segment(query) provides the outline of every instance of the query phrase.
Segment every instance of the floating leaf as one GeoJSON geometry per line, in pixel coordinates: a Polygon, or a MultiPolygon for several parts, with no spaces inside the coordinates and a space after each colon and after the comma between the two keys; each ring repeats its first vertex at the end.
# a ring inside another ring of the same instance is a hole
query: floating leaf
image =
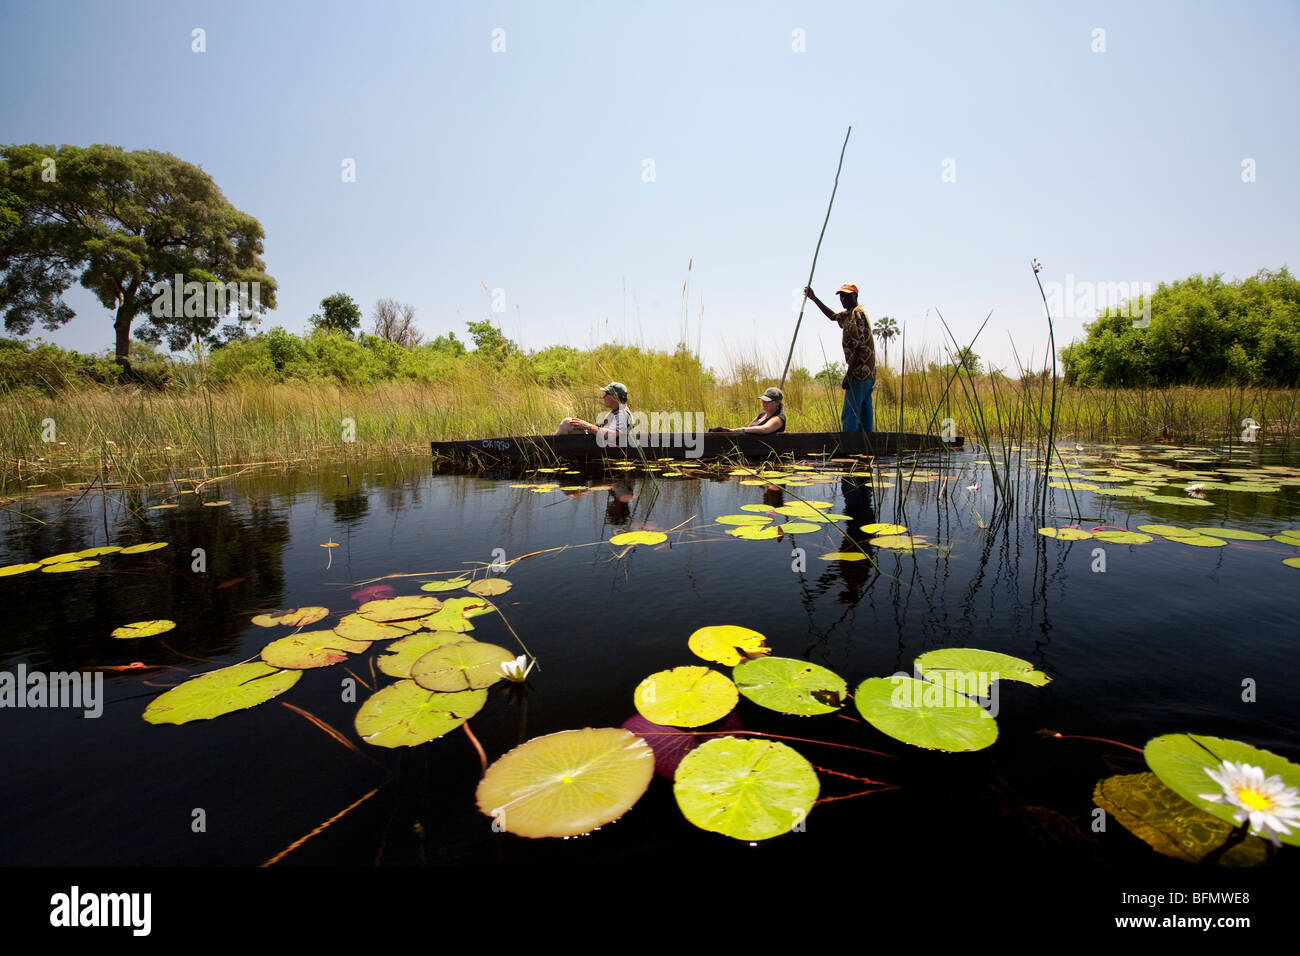
{"type": "Polygon", "coordinates": [[[980,750],[991,745],[997,738],[997,722],[972,699],[943,685],[900,675],[885,678],[869,678],[859,686],[853,699],[860,714],[881,732],[915,746],[952,752],[980,750]]]}
{"type": "MultiPolygon", "coordinates": [[[[1224,761],[1249,764],[1262,770],[1265,778],[1278,775],[1285,787],[1300,788],[1300,766],[1271,752],[1231,739],[1182,733],[1162,735],[1149,741],[1144,748],[1144,756],[1149,767],[1167,786],[1196,807],[1223,821],[1235,824],[1234,815],[1241,809],[1235,805],[1202,799],[1202,794],[1222,794],[1224,789],[1208,775],[1207,770],[1220,771],[1224,761]]],[[[1292,822],[1290,834],[1278,834],[1283,843],[1300,846],[1300,829],[1292,822]]]]}
{"type": "Polygon", "coordinates": [[[735,684],[722,674],[704,666],[683,666],[650,675],[639,684],[634,693],[634,702],[637,709],[643,716],[655,723],[674,726],[695,727],[710,723],[723,717],[733,709],[738,701],[738,693],[735,684]]]}
{"type": "Polygon", "coordinates": [[[857,561],[866,560],[866,555],[861,552],[829,552],[819,555],[819,560],[830,561],[857,561]]]}
{"type": "Polygon", "coordinates": [[[416,596],[405,596],[383,600],[370,601],[360,606],[357,612],[364,618],[383,623],[410,620],[423,617],[437,611],[443,606],[443,602],[437,598],[416,596]]]}
{"type": "Polygon", "coordinates": [[[765,840],[787,832],[802,824],[820,792],[818,777],[808,761],[788,746],[777,741],[723,737],[702,744],[683,759],[675,775],[674,794],[684,817],[697,827],[744,841],[765,840]]]}
{"type": "Polygon", "coordinates": [[[1038,529],[1038,533],[1045,536],[1055,538],[1059,540],[1072,541],[1088,539],[1092,537],[1092,533],[1078,528],[1058,528],[1046,527],[1038,529]]]}
{"type": "Polygon", "coordinates": [[[1272,539],[1285,544],[1296,546],[1300,546],[1300,533],[1292,531],[1285,531],[1272,536],[1272,539]]]}
{"type": "Polygon", "coordinates": [[[477,805],[482,812],[494,818],[504,830],[527,838],[579,836],[618,819],[641,798],[654,775],[654,753],[642,738],[622,728],[584,728],[537,737],[506,753],[489,767],[476,791],[477,805]]]}
{"type": "Polygon", "coordinates": [[[1089,491],[1095,491],[1099,489],[1098,485],[1086,482],[1078,481],[1051,481],[1048,486],[1058,489],[1072,489],[1076,491],[1084,490],[1089,491]]]}
{"type": "Polygon", "coordinates": [[[1254,532],[1237,529],[1214,527],[1198,527],[1190,530],[1201,536],[1210,536],[1233,540],[1248,540],[1252,541],[1269,540],[1269,536],[1254,532]]]}
{"type": "Polygon", "coordinates": [[[1168,536],[1167,540],[1191,546],[1204,547],[1219,547],[1226,546],[1227,541],[1222,538],[1207,535],[1181,536],[1168,536]]]}
{"type": "Polygon", "coordinates": [[[1184,497],[1164,495],[1151,495],[1146,498],[1147,502],[1183,506],[1210,506],[1213,502],[1203,499],[1191,497],[1184,497]]]}
{"type": "Polygon", "coordinates": [[[516,658],[511,651],[496,645],[469,640],[443,645],[431,650],[412,664],[409,676],[424,688],[444,692],[455,692],[489,687],[504,678],[501,665],[516,658]]]}
{"type": "Polygon", "coordinates": [[[76,553],[77,559],[84,559],[93,558],[109,554],[116,553],[123,549],[119,546],[100,546],[83,550],[76,553]]]}
{"type": "Polygon", "coordinates": [[[82,559],[78,552],[67,552],[54,555],[41,559],[38,563],[41,565],[49,565],[53,564],[74,562],[82,559]]]}
{"type": "Polygon", "coordinates": [[[472,582],[467,578],[456,578],[443,581],[432,581],[422,585],[421,590],[428,592],[441,592],[462,589],[472,582]]]}
{"type": "Polygon", "coordinates": [[[41,568],[42,572],[49,573],[58,573],[71,572],[88,568],[98,566],[100,562],[93,560],[76,560],[74,561],[68,561],[52,564],[48,564],[41,568]]]}
{"type": "Polygon", "coordinates": [[[776,513],[772,506],[761,503],[755,504],[745,504],[740,506],[743,511],[753,512],[770,515],[776,513]]]}
{"type": "Polygon", "coordinates": [[[373,694],[359,708],[354,725],[359,736],[372,745],[389,748],[420,745],[454,730],[479,711],[488,698],[484,690],[470,690],[457,693],[442,693],[428,690],[408,679],[399,681],[373,694]]]}
{"type": "Polygon", "coordinates": [[[496,609],[488,602],[476,596],[465,598],[452,598],[442,602],[442,608],[435,613],[420,619],[420,625],[434,631],[444,631],[467,632],[475,629],[469,622],[470,618],[491,613],[496,609]]]}
{"type": "Polygon", "coordinates": [[[765,635],[737,625],[713,625],[698,629],[688,637],[688,645],[691,651],[703,659],[728,666],[733,666],[752,657],[769,654],[770,650],[765,643],[765,635]]]}
{"type": "Polygon", "coordinates": [[[502,578],[486,578],[474,582],[465,589],[474,594],[484,597],[502,594],[510,590],[512,586],[511,582],[502,578]]]}
{"type": "Polygon", "coordinates": [[[360,653],[370,649],[370,642],[348,640],[332,630],[321,630],[296,634],[271,642],[262,649],[261,656],[264,661],[274,667],[285,669],[301,670],[329,666],[346,660],[350,654],[360,653]]]}
{"type": "Polygon", "coordinates": [[[753,514],[745,514],[741,515],[724,515],[714,520],[719,524],[741,526],[757,526],[766,524],[771,520],[769,516],[753,514]]]}
{"type": "MultiPolygon", "coordinates": [[[[1093,801],[1133,834],[1163,855],[1191,863],[1198,863],[1226,842],[1234,830],[1233,826],[1197,808],[1168,787],[1153,772],[1112,776],[1099,781],[1094,790],[1093,801]]],[[[1223,854],[1219,862],[1226,866],[1254,865],[1265,860],[1267,847],[1261,838],[1249,837],[1223,854]]]]}
{"type": "Polygon", "coordinates": [[[162,503],[162,504],[151,506],[146,510],[165,510],[178,508],[179,506],[173,503],[162,503]]]}
{"type": "Polygon", "coordinates": [[[1132,531],[1110,530],[1092,532],[1095,539],[1113,543],[1133,545],[1138,545],[1148,543],[1155,539],[1150,535],[1132,531]]]}
{"type": "Polygon", "coordinates": [[[928,682],[942,683],[967,696],[988,697],[991,681],[1001,679],[1026,683],[1036,687],[1044,686],[1051,681],[1045,674],[1035,669],[1031,663],[1022,659],[995,652],[966,648],[953,648],[928,651],[915,659],[914,666],[928,682]]]}
{"type": "Polygon", "coordinates": [[[160,549],[168,546],[168,542],[148,542],[122,548],[120,554],[138,554],[160,549]]]}
{"type": "Polygon", "coordinates": [[[30,563],[21,563],[0,567],[0,577],[11,576],[26,573],[42,567],[39,562],[34,562],[30,563]]]}
{"type": "Polygon", "coordinates": [[[399,638],[419,628],[419,623],[412,621],[389,623],[376,622],[360,616],[357,612],[342,618],[333,629],[335,634],[352,641],[371,642],[399,638]]]}
{"type": "Polygon", "coordinates": [[[231,504],[231,500],[214,500],[216,501],[203,502],[203,506],[208,507],[217,507],[226,506],[231,504]]]}
{"type": "Polygon", "coordinates": [[[174,621],[160,619],[133,623],[118,627],[111,632],[112,637],[120,639],[132,639],[148,637],[164,633],[177,627],[174,621]]]}
{"type": "Polygon", "coordinates": [[[1300,568],[1300,557],[1294,557],[1290,558],[1282,559],[1282,563],[1287,566],[1296,568],[1300,568]]]}
{"type": "Polygon", "coordinates": [[[911,535],[885,535],[869,539],[869,544],[882,548],[904,551],[912,551],[930,547],[929,543],[911,535]]]}
{"type": "Polygon", "coordinates": [[[194,720],[209,719],[264,703],[292,687],[300,678],[302,672],[295,670],[280,670],[260,661],[239,664],[203,674],[168,690],[149,704],[142,716],[152,724],[172,723],[181,724],[194,720]]]}
{"type": "MultiPolygon", "coordinates": [[[[1093,492],[1096,494],[1114,497],[1130,497],[1145,498],[1150,496],[1150,489],[1143,487],[1120,487],[1116,488],[1098,488],[1093,492]]],[[[1114,480],[1109,477],[1104,480],[1114,480]]]]}
{"type": "Polygon", "coordinates": [[[740,693],[761,706],[786,714],[799,715],[813,715],[831,713],[839,709],[847,698],[847,686],[844,680],[828,669],[808,662],[788,658],[772,657],[738,664],[733,671],[733,679],[740,693]]]}
{"type": "Polygon", "coordinates": [[[743,526],[735,528],[727,533],[732,536],[747,540],[768,540],[778,538],[781,533],[778,526],[773,525],[768,527],[748,526],[743,526]]]}
{"type": "Polygon", "coordinates": [[[303,627],[318,622],[329,615],[329,609],[321,606],[309,606],[272,614],[263,614],[254,617],[251,622],[257,626],[266,627],[280,626],[303,627]]]}
{"type": "Polygon", "coordinates": [[[781,534],[790,534],[809,533],[821,530],[821,525],[811,522],[799,522],[789,522],[776,526],[776,530],[781,534]]]}
{"type": "Polygon", "coordinates": [[[420,631],[401,638],[388,646],[385,653],[378,658],[377,665],[380,671],[390,676],[402,679],[411,679],[411,666],[422,657],[434,649],[450,644],[473,640],[461,633],[453,632],[420,631]]]}
{"type": "Polygon", "coordinates": [[[633,531],[616,535],[610,539],[610,543],[618,546],[644,544],[653,545],[661,543],[667,540],[667,535],[661,532],[647,531],[633,531]]]}
{"type": "Polygon", "coordinates": [[[1170,525],[1158,524],[1144,524],[1137,527],[1139,531],[1165,537],[1193,537],[1198,536],[1196,532],[1190,529],[1170,525]]]}
{"type": "Polygon", "coordinates": [[[905,534],[907,530],[906,526],[896,524],[882,523],[874,523],[861,526],[861,531],[871,535],[884,536],[888,536],[905,534]]]}

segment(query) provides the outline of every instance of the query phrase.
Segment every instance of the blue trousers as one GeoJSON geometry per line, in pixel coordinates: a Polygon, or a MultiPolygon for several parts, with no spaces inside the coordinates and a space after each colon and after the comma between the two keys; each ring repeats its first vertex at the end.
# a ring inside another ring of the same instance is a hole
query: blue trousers
{"type": "Polygon", "coordinates": [[[846,389],[842,414],[842,432],[873,432],[873,410],[872,397],[875,381],[874,377],[869,379],[860,379],[850,378],[846,389]]]}

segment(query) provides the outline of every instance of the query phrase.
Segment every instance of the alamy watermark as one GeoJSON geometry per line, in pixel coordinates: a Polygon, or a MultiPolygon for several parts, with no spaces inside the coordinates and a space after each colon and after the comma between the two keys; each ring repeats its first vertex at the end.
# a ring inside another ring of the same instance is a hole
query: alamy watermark
{"type": "Polygon", "coordinates": [[[595,437],[599,447],[670,448],[684,448],[686,458],[700,458],[704,452],[704,415],[703,411],[687,412],[652,412],[635,415],[632,420],[627,431],[620,431],[613,435],[608,428],[597,428],[595,437]]]}
{"type": "Polygon", "coordinates": [[[896,707],[910,708],[923,707],[979,707],[995,718],[999,711],[999,672],[932,670],[923,674],[919,671],[913,675],[900,671],[889,677],[895,688],[891,694],[891,704],[896,707]],[[980,701],[986,691],[988,695],[987,703],[980,701]]]}
{"type": "Polygon", "coordinates": [[[159,280],[150,288],[155,297],[150,308],[155,318],[214,318],[227,316],[232,309],[237,311],[241,324],[254,319],[261,311],[261,281],[245,282],[201,282],[194,280],[185,281],[182,274],[176,274],[173,280],[159,280]]]}
{"type": "Polygon", "coordinates": [[[93,719],[101,716],[103,711],[103,673],[28,671],[26,664],[19,664],[14,672],[0,671],[0,708],[49,708],[82,709],[84,717],[93,719]]]}
{"type": "Polygon", "coordinates": [[[1065,284],[1054,281],[1045,282],[1043,289],[1048,307],[1054,318],[1068,318],[1092,321],[1103,311],[1114,310],[1116,314],[1132,319],[1135,327],[1142,328],[1149,326],[1151,319],[1151,297],[1154,290],[1151,282],[1109,282],[1077,281],[1072,273],[1067,273],[1065,284]]]}

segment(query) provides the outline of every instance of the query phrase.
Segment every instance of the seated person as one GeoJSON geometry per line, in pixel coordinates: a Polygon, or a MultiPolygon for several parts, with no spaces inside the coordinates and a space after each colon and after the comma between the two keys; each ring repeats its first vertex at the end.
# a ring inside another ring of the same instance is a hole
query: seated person
{"type": "Polygon", "coordinates": [[[621,440],[625,441],[633,421],[632,415],[626,404],[628,400],[627,386],[619,382],[611,382],[601,390],[607,412],[596,425],[576,417],[563,419],[556,431],[555,435],[564,435],[585,433],[602,438],[606,444],[619,444],[621,440]]]}
{"type": "Polygon", "coordinates": [[[786,417],[783,411],[783,394],[780,388],[770,387],[760,398],[763,410],[747,425],[738,428],[722,429],[734,433],[757,434],[765,435],[783,432],[786,427],[786,417]]]}

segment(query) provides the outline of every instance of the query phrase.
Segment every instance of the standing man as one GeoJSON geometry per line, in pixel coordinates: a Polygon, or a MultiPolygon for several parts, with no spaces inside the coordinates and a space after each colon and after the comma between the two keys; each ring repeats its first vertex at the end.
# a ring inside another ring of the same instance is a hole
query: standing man
{"type": "Polygon", "coordinates": [[[866,312],[858,303],[858,286],[847,282],[837,291],[843,310],[835,313],[817,298],[810,286],[805,288],[805,294],[829,318],[837,322],[842,329],[842,345],[847,367],[842,383],[845,394],[842,416],[842,432],[873,432],[872,394],[876,375],[874,340],[866,312]]]}

